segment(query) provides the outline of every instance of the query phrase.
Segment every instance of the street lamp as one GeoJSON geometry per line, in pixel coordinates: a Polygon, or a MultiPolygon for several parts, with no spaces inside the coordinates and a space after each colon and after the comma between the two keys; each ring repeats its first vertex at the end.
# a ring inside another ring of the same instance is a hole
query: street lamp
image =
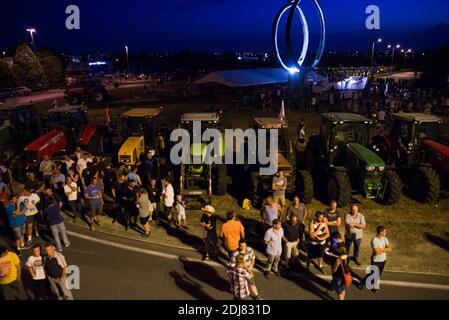
{"type": "MultiPolygon", "coordinates": [[[[376,41],[373,41],[372,46],[372,52],[371,67],[373,67],[374,63],[375,46],[376,41]]],[[[380,38],[378,38],[377,41],[377,43],[381,43],[383,40],[380,38]]]]}
{"type": "Polygon", "coordinates": [[[127,65],[127,73],[129,76],[129,50],[128,46],[125,46],[126,55],[127,65]]]}
{"type": "Polygon", "coordinates": [[[33,51],[35,51],[35,44],[34,37],[34,33],[36,33],[36,29],[34,28],[27,28],[26,31],[30,33],[32,43],[33,51]]]}
{"type": "Polygon", "coordinates": [[[409,50],[401,50],[401,52],[404,52],[404,67],[405,69],[407,59],[407,55],[408,53],[412,53],[412,49],[407,49],[409,50]]]}
{"type": "Polygon", "coordinates": [[[402,45],[398,44],[394,46],[392,45],[388,45],[387,49],[388,48],[389,50],[391,47],[392,51],[392,57],[391,66],[395,65],[394,64],[394,61],[395,49],[398,49],[402,47],[400,46],[402,45]]]}

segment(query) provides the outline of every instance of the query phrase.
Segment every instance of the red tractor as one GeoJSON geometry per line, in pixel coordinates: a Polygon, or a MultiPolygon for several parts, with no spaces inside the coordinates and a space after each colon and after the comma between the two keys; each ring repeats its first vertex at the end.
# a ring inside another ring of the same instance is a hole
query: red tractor
{"type": "Polygon", "coordinates": [[[101,150],[101,143],[103,132],[102,127],[88,123],[88,117],[87,108],[83,106],[64,106],[59,108],[48,110],[48,118],[44,120],[46,134],[43,135],[26,146],[25,151],[28,167],[36,167],[45,155],[54,157],[61,153],[71,152],[79,145],[86,151],[101,150]]]}
{"type": "Polygon", "coordinates": [[[106,88],[102,85],[101,81],[90,79],[81,79],[79,82],[69,85],[64,93],[69,104],[73,105],[77,105],[83,102],[87,102],[102,103],[106,98],[108,94],[106,88]]]}
{"type": "Polygon", "coordinates": [[[421,113],[399,113],[393,115],[393,120],[388,133],[385,135],[378,135],[372,140],[371,147],[383,158],[387,165],[395,165],[411,197],[421,202],[428,203],[432,203],[437,201],[440,195],[441,183],[441,178],[449,177],[449,147],[443,144],[442,127],[442,119],[435,116],[421,113]]]}

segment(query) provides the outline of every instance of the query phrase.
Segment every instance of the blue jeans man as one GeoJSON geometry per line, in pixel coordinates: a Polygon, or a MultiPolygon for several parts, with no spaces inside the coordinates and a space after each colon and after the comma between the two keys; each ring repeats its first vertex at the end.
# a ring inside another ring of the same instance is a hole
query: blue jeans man
{"type": "Polygon", "coordinates": [[[345,245],[347,249],[347,251],[349,254],[352,243],[354,246],[353,254],[352,256],[357,265],[360,265],[360,263],[358,259],[359,257],[360,251],[360,247],[362,240],[362,238],[358,239],[351,239],[347,237],[345,239],[345,245]]]}

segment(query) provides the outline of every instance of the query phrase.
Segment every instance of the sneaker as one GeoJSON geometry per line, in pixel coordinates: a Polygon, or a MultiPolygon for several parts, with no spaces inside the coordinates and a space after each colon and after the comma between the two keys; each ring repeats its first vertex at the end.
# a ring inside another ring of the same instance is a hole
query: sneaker
{"type": "Polygon", "coordinates": [[[270,271],[265,271],[264,274],[265,278],[268,279],[270,278],[270,271]]]}
{"type": "Polygon", "coordinates": [[[359,260],[357,259],[359,258],[354,258],[354,260],[353,260],[356,264],[357,266],[361,266],[361,264],[359,260]]]}
{"type": "Polygon", "coordinates": [[[252,297],[254,301],[255,300],[262,300],[259,295],[252,297]]]}
{"type": "Polygon", "coordinates": [[[28,250],[30,248],[32,244],[32,240],[28,240],[25,245],[27,248],[28,246],[28,250]]]}
{"type": "Polygon", "coordinates": [[[281,273],[278,271],[273,271],[274,274],[279,277],[281,276],[281,273]]]}
{"type": "Polygon", "coordinates": [[[22,250],[26,250],[31,248],[31,246],[27,244],[25,244],[19,249],[22,250]]]}
{"type": "Polygon", "coordinates": [[[55,250],[59,253],[63,253],[61,252],[64,250],[60,249],[55,250]]]}
{"type": "Polygon", "coordinates": [[[94,224],[89,224],[89,227],[90,231],[95,231],[95,229],[93,225],[94,224]]]}
{"type": "Polygon", "coordinates": [[[22,250],[19,249],[17,252],[17,256],[19,256],[19,257],[23,255],[22,250]]]}
{"type": "Polygon", "coordinates": [[[209,260],[209,258],[210,257],[206,256],[202,258],[202,261],[205,262],[209,260]]]}
{"type": "Polygon", "coordinates": [[[69,248],[71,244],[72,243],[67,243],[69,244],[65,244],[65,248],[69,248]]]}
{"type": "Polygon", "coordinates": [[[188,226],[183,226],[183,229],[188,230],[189,230],[188,226]]]}

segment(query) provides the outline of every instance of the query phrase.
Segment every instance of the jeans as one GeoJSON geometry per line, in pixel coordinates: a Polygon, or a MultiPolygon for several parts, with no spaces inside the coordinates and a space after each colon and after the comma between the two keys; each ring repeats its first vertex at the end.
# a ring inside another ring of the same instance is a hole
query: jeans
{"type": "Polygon", "coordinates": [[[58,300],[74,300],[73,296],[71,292],[67,287],[65,279],[48,277],[48,281],[49,280],[51,290],[58,300]]]}
{"type": "Polygon", "coordinates": [[[0,292],[5,300],[27,300],[27,296],[24,289],[22,282],[16,280],[16,281],[13,282],[8,284],[0,285],[0,292]]]}
{"type": "Polygon", "coordinates": [[[349,254],[352,243],[354,244],[354,249],[352,257],[357,258],[359,257],[360,250],[360,247],[362,239],[353,240],[353,239],[346,238],[345,241],[345,245],[347,249],[348,254],[349,254]]]}
{"type": "Polygon", "coordinates": [[[218,254],[218,250],[216,242],[211,239],[207,238],[204,239],[205,247],[205,255],[206,257],[217,258],[218,254]]]}
{"type": "Polygon", "coordinates": [[[268,258],[266,266],[265,271],[270,272],[272,269],[274,272],[278,272],[279,270],[278,265],[279,267],[280,257],[282,256],[278,255],[269,255],[268,258]]]}
{"type": "Polygon", "coordinates": [[[50,228],[51,231],[53,236],[56,243],[56,247],[57,251],[62,250],[61,241],[59,235],[61,235],[65,246],[66,246],[70,245],[70,241],[68,239],[64,222],[55,225],[51,225],[50,228]]]}
{"type": "Polygon", "coordinates": [[[47,295],[46,290],[47,292],[47,280],[45,279],[41,280],[33,280],[33,290],[34,300],[45,300],[47,299],[47,295]]]}
{"type": "Polygon", "coordinates": [[[68,201],[68,209],[73,215],[73,217],[74,219],[83,217],[82,216],[82,208],[80,202],[77,200],[71,200],[73,201],[68,201]]]}

